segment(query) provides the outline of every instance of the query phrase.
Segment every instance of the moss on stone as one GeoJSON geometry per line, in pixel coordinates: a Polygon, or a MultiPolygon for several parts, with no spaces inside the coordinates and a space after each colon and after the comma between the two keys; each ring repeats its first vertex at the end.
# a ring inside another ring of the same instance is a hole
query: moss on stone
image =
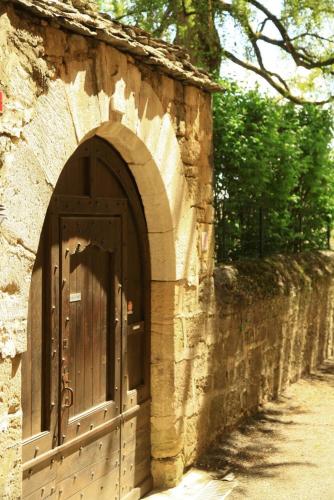
{"type": "Polygon", "coordinates": [[[334,271],[334,252],[308,252],[290,255],[277,255],[261,259],[248,259],[237,261],[229,265],[219,265],[215,272],[215,285],[225,293],[218,293],[223,302],[231,303],[235,301],[248,302],[261,298],[268,298],[283,294],[288,295],[295,290],[308,289],[312,286],[330,277],[334,271]]]}

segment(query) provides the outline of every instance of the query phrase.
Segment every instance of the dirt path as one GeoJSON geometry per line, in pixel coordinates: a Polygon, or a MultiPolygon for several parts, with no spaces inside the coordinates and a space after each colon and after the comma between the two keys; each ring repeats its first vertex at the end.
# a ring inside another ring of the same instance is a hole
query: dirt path
{"type": "Polygon", "coordinates": [[[317,373],[292,385],[279,401],[266,404],[260,413],[237,430],[226,436],[198,464],[204,472],[193,470],[186,475],[180,486],[153,498],[173,498],[179,500],[187,498],[206,500],[227,498],[231,500],[334,500],[334,360],[326,363],[317,373]]]}

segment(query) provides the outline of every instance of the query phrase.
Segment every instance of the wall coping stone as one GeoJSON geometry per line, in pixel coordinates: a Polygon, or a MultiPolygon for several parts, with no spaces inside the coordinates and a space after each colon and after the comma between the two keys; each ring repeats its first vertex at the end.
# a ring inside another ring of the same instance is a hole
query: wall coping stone
{"type": "Polygon", "coordinates": [[[222,303],[231,304],[238,302],[246,304],[250,304],[259,299],[274,298],[275,296],[288,295],[294,291],[311,288],[321,282],[334,276],[334,251],[318,251],[316,252],[303,252],[299,254],[283,255],[277,255],[260,259],[245,259],[226,264],[219,264],[215,270],[215,287],[220,290],[217,296],[222,303]]]}

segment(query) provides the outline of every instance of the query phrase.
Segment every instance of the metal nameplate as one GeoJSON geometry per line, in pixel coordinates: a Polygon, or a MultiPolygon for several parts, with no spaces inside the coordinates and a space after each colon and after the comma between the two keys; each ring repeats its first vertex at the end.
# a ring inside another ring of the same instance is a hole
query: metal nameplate
{"type": "Polygon", "coordinates": [[[70,296],[70,302],[74,302],[81,301],[81,292],[77,293],[71,293],[70,296]]]}

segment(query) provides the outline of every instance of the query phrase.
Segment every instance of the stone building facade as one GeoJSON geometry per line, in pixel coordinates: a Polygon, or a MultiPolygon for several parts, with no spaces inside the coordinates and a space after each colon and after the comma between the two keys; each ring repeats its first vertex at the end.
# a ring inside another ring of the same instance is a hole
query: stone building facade
{"type": "MultiPolygon", "coordinates": [[[[212,198],[212,147],[211,92],[217,89],[206,74],[192,66],[186,53],[180,48],[152,39],[140,30],[122,26],[91,10],[81,11],[71,4],[55,0],[17,0],[0,2],[0,84],[4,105],[0,118],[1,180],[1,200],[6,216],[0,227],[0,352],[0,430],[0,489],[2,498],[20,498],[22,482],[21,448],[22,442],[21,359],[27,348],[27,322],[31,279],[44,221],[52,195],[65,165],[80,145],[94,137],[101,138],[120,155],[135,182],[145,215],[150,258],[150,335],[151,407],[150,419],[152,476],[157,486],[174,484],[204,444],[204,435],[197,432],[197,426],[207,424],[200,415],[201,400],[207,388],[208,375],[204,357],[199,355],[211,341],[213,311],[208,300],[213,289],[212,198]]],[[[46,496],[50,485],[31,494],[46,496]]],[[[35,472],[31,467],[28,473],[33,476],[35,472]]],[[[41,453],[36,445],[35,455],[41,453]]]]}
{"type": "Polygon", "coordinates": [[[183,49],[153,39],[138,29],[123,26],[89,8],[93,2],[49,0],[0,0],[0,88],[3,104],[0,119],[0,206],[4,206],[5,219],[0,213],[0,494],[3,499],[84,498],[138,498],[154,485],[160,487],[176,485],[183,472],[218,435],[257,409],[263,400],[277,396],[286,386],[314,368],[333,351],[334,271],[333,254],[285,257],[213,269],[212,144],[211,92],[219,90],[206,74],[193,67],[183,49]],[[115,289],[107,331],[115,344],[104,359],[95,341],[87,346],[92,364],[88,368],[103,381],[100,365],[115,368],[122,358],[120,377],[115,376],[113,396],[82,413],[73,414],[78,391],[86,391],[92,377],[72,381],[67,374],[79,367],[81,337],[67,337],[74,318],[69,307],[79,308],[88,292],[101,298],[99,312],[93,319],[88,315],[84,344],[102,323],[103,299],[112,275],[115,289]],[[81,289],[68,289],[71,275],[85,263],[92,276],[81,289]],[[147,334],[143,349],[131,358],[122,343],[130,349],[129,331],[147,334]],[[127,391],[132,364],[140,370],[137,359],[146,361],[140,388],[127,391]],[[145,296],[144,317],[135,319],[138,290],[145,296]],[[136,278],[135,300],[130,296],[132,273],[136,278]],[[52,416],[43,420],[35,407],[39,406],[52,416]],[[72,354],[67,372],[63,370],[69,350],[72,354]],[[84,251],[99,257],[84,262],[84,251]],[[127,263],[131,272],[115,272],[127,263]],[[138,276],[145,277],[145,287],[139,286],[138,276]],[[132,230],[116,233],[123,224],[132,230]],[[64,412],[67,431],[62,436],[64,412]],[[68,256],[77,263],[68,268],[68,256]],[[105,259],[108,252],[119,257],[105,259]]]}

